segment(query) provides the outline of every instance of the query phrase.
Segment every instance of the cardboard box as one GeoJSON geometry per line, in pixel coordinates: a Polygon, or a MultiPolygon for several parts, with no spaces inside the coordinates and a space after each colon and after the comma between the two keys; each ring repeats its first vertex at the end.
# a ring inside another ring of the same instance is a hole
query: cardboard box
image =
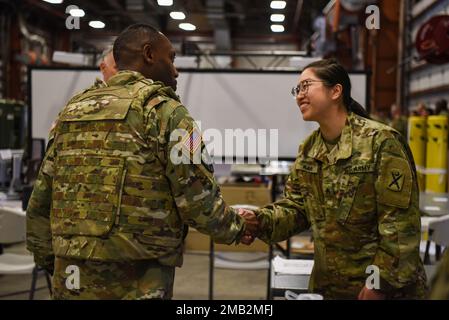
{"type": "Polygon", "coordinates": [[[220,186],[221,192],[225,201],[229,205],[241,205],[247,204],[257,206],[263,206],[272,202],[271,189],[271,185],[259,184],[245,184],[226,184],[220,186]]]}

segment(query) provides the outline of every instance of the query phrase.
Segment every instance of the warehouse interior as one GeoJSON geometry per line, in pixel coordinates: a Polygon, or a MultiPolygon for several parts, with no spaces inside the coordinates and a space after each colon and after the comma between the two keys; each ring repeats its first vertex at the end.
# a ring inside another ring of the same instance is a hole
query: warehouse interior
{"type": "MultiPolygon", "coordinates": [[[[333,57],[347,71],[352,87],[351,97],[364,108],[372,120],[395,129],[404,139],[411,153],[419,191],[416,198],[419,214],[419,255],[425,271],[427,287],[431,290],[438,272],[449,274],[449,264],[443,265],[446,249],[449,244],[448,110],[449,88],[449,0],[288,0],[282,1],[258,0],[0,0],[0,300],[52,300],[52,275],[37,263],[27,244],[28,227],[27,208],[47,151],[50,133],[59,123],[57,119],[72,97],[92,86],[96,79],[103,79],[102,66],[113,45],[119,34],[129,26],[138,23],[149,24],[164,34],[172,44],[176,54],[174,64],[178,72],[176,93],[205,136],[213,136],[207,147],[213,159],[214,177],[224,201],[236,210],[245,209],[256,210],[284,198],[291,173],[297,169],[298,147],[319,127],[317,122],[304,120],[293,96],[301,73],[308,64],[333,57]],[[235,132],[243,133],[243,140],[239,142],[235,132]],[[230,131],[232,141],[229,149],[227,135],[230,131]]],[[[172,300],[269,300],[324,299],[309,290],[309,282],[319,250],[313,227],[272,244],[257,238],[251,245],[214,243],[213,238],[187,219],[188,232],[182,242],[183,264],[175,272],[172,300]]]]}

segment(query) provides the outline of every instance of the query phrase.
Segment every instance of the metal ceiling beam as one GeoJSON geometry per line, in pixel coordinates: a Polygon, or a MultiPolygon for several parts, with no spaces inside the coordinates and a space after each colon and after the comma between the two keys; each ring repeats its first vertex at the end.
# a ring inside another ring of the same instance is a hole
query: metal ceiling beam
{"type": "Polygon", "coordinates": [[[231,56],[254,57],[264,57],[269,56],[286,57],[290,57],[307,56],[307,51],[289,51],[277,50],[255,51],[231,51],[209,50],[203,50],[201,51],[195,52],[191,55],[197,55],[220,56],[231,56]]]}
{"type": "MultiPolygon", "coordinates": [[[[154,18],[152,14],[148,14],[145,10],[129,11],[126,9],[129,7],[131,8],[136,5],[136,0],[126,0],[126,8],[124,8],[118,0],[107,0],[108,5],[121,16],[129,19],[130,23],[143,22],[151,24],[156,27],[160,27],[158,21],[154,18]]],[[[145,8],[143,1],[144,0],[140,0],[143,8],[145,8]]]]}
{"type": "Polygon", "coordinates": [[[26,3],[26,4],[31,6],[40,9],[53,16],[64,19],[67,17],[65,13],[59,11],[50,5],[43,2],[39,0],[27,0],[26,3]]]}
{"type": "MultiPolygon", "coordinates": [[[[296,35],[292,35],[258,35],[238,36],[233,38],[233,44],[250,44],[265,45],[288,44],[293,44],[297,46],[298,42],[298,38],[296,35]]],[[[198,43],[214,43],[214,36],[210,33],[195,33],[191,35],[187,36],[181,32],[175,32],[171,31],[166,33],[166,36],[173,42],[179,42],[186,41],[198,43]]]]}
{"type": "Polygon", "coordinates": [[[225,16],[224,0],[207,0],[206,4],[207,8],[207,16],[214,30],[214,37],[217,50],[229,50],[232,48],[232,44],[230,30],[228,23],[225,16]]]}
{"type": "Polygon", "coordinates": [[[298,0],[297,4],[293,21],[293,29],[294,31],[298,30],[299,26],[300,19],[302,11],[303,5],[303,0],[298,0]]]}

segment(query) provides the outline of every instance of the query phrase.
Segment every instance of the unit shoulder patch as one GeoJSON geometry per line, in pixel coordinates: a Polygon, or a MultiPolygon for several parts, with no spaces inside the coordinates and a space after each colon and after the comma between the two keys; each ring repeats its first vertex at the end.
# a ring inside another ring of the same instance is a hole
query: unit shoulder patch
{"type": "Polygon", "coordinates": [[[391,177],[390,175],[390,180],[387,187],[390,190],[398,192],[401,191],[404,183],[404,173],[402,170],[396,169],[391,169],[390,171],[391,177]]]}
{"type": "Polygon", "coordinates": [[[409,206],[413,183],[412,172],[409,164],[407,160],[396,156],[384,155],[381,160],[379,170],[380,170],[378,178],[376,182],[376,189],[378,196],[378,202],[387,205],[389,205],[401,208],[406,208],[409,206]]]}

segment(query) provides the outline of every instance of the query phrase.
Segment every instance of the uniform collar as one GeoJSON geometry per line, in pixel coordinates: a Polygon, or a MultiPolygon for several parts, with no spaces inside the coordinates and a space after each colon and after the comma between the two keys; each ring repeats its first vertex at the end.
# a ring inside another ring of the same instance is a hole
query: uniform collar
{"type": "Polygon", "coordinates": [[[112,86],[125,85],[131,82],[133,82],[145,79],[145,77],[140,73],[136,71],[126,70],[122,70],[117,73],[108,80],[107,83],[108,86],[112,86]]]}
{"type": "Polygon", "coordinates": [[[336,163],[339,159],[345,159],[349,158],[352,154],[353,130],[353,114],[348,114],[345,126],[342,131],[340,139],[337,144],[330,152],[328,151],[323,138],[320,131],[318,129],[315,133],[315,137],[310,142],[310,148],[308,152],[307,151],[307,156],[315,159],[324,163],[327,163],[331,165],[336,163]]]}
{"type": "MultiPolygon", "coordinates": [[[[172,88],[168,86],[163,86],[159,91],[160,94],[163,94],[169,97],[178,101],[180,101],[180,98],[172,88]]],[[[159,83],[162,85],[163,85],[160,81],[159,83]]]]}
{"type": "Polygon", "coordinates": [[[146,78],[140,73],[136,71],[126,70],[122,70],[124,71],[120,71],[110,78],[105,84],[105,86],[114,86],[125,85],[129,83],[138,81],[145,80],[153,84],[159,85],[158,93],[165,95],[178,101],[180,101],[180,98],[172,88],[164,85],[162,82],[158,81],[154,82],[153,80],[146,78]]]}
{"type": "Polygon", "coordinates": [[[97,88],[102,88],[107,87],[107,83],[101,79],[100,78],[96,78],[95,80],[94,87],[97,88]]]}

